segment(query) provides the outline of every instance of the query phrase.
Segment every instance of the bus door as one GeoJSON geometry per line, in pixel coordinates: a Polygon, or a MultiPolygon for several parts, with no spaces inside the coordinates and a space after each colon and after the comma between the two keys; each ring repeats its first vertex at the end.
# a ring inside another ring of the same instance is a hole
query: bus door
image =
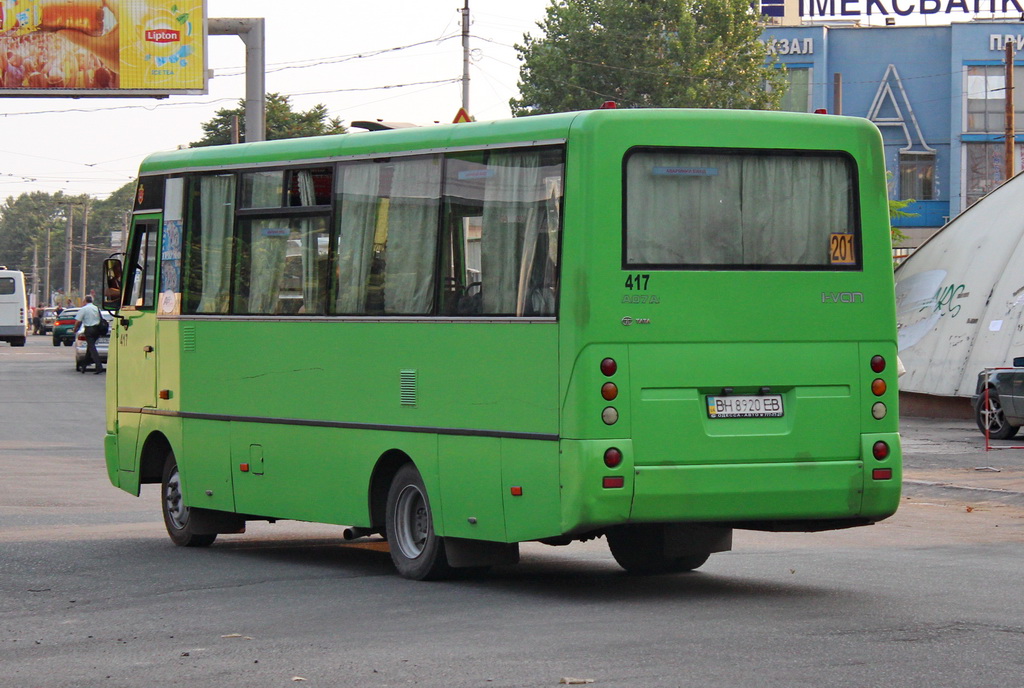
{"type": "Polygon", "coordinates": [[[160,215],[141,215],[134,218],[123,273],[123,296],[115,331],[117,339],[115,372],[118,394],[119,454],[120,470],[136,471],[135,461],[141,416],[139,409],[156,407],[156,328],[156,298],[159,246],[160,215]]]}

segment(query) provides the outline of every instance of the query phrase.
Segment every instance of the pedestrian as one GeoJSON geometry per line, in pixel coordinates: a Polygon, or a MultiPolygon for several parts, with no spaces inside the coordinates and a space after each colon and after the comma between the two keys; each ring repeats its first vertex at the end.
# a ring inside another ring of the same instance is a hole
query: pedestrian
{"type": "MultiPolygon", "coordinates": [[[[96,341],[102,335],[100,331],[103,320],[99,310],[93,303],[92,295],[86,295],[84,305],[77,311],[75,318],[76,322],[72,335],[76,335],[80,328],[84,328],[87,345],[87,359],[91,359],[95,365],[95,374],[99,374],[104,372],[100,357],[96,347],[96,341]]],[[[89,364],[85,363],[82,368],[82,373],[89,364]]]]}

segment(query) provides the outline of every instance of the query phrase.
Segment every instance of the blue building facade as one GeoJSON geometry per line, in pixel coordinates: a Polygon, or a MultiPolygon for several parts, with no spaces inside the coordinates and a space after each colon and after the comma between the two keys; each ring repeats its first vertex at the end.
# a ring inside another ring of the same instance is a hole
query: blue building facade
{"type": "MultiPolygon", "coordinates": [[[[974,21],[940,26],[862,26],[825,23],[767,27],[761,37],[779,64],[785,64],[790,85],[783,101],[783,110],[818,111],[869,118],[880,128],[885,144],[886,168],[891,173],[890,196],[895,199],[916,199],[907,209],[918,216],[893,221],[910,237],[907,245],[914,246],[1005,180],[1005,45],[1012,42],[1015,51],[1024,51],[1024,22],[974,21]]],[[[1024,140],[1024,54],[1014,59],[1015,171],[1021,171],[1021,144],[1024,140]]]]}

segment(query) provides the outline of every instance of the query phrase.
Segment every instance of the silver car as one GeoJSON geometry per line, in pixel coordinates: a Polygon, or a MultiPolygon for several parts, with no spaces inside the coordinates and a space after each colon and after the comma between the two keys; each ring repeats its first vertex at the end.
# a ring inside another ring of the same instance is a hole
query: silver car
{"type": "MultiPolygon", "coordinates": [[[[81,327],[75,338],[74,346],[75,350],[75,366],[77,371],[84,373],[93,362],[88,356],[87,349],[87,344],[84,329],[81,327]]],[[[107,362],[109,346],[109,335],[97,338],[96,345],[96,349],[104,366],[107,362]]],[[[109,329],[113,329],[112,322],[113,316],[106,312],[101,312],[102,317],[108,322],[109,329]]]]}

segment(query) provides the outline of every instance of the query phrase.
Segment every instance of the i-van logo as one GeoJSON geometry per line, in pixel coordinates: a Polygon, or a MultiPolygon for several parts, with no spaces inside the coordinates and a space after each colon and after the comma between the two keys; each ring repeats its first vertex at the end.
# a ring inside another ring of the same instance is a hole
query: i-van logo
{"type": "Polygon", "coordinates": [[[180,41],[180,31],[169,29],[151,29],[145,31],[145,39],[147,42],[162,43],[171,43],[180,41]]]}

